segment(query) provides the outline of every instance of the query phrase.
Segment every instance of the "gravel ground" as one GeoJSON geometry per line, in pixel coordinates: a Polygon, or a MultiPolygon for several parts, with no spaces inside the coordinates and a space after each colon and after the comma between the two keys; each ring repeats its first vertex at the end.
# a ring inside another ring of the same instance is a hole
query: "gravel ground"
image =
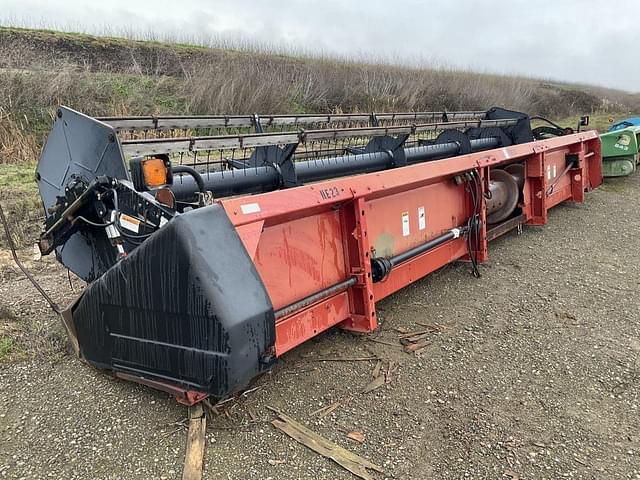
{"type": "MultiPolygon", "coordinates": [[[[638,302],[640,247],[637,199],[640,195],[640,175],[610,182],[589,196],[585,205],[564,205],[552,210],[547,227],[526,227],[522,236],[513,232],[492,244],[491,260],[482,267],[483,278],[474,280],[465,264],[452,265],[409,287],[378,305],[383,324],[379,333],[359,336],[334,329],[284,356],[274,370],[257,381],[257,389],[224,406],[221,414],[208,420],[205,478],[252,479],[350,479],[354,476],[278,432],[270,423],[274,415],[266,406],[276,407],[324,436],[384,467],[385,473],[374,478],[605,479],[640,478],[639,368],[640,340],[638,302]],[[368,394],[360,393],[372,377],[374,362],[318,362],[318,358],[337,355],[366,356],[374,354],[398,366],[389,383],[368,394]],[[399,329],[421,330],[417,322],[442,325],[420,356],[404,353],[398,343],[399,329]],[[309,414],[340,399],[343,405],[325,417],[309,414]],[[345,436],[354,429],[365,434],[364,443],[353,442],[345,436]]],[[[18,332],[24,351],[0,370],[0,478],[131,479],[180,478],[184,454],[186,409],[162,393],[108,377],[64,353],[58,325],[44,303],[13,270],[4,254],[0,298],[6,318],[0,326],[18,332]]],[[[59,298],[71,299],[66,273],[50,262],[35,265],[39,280],[59,298]]]]}

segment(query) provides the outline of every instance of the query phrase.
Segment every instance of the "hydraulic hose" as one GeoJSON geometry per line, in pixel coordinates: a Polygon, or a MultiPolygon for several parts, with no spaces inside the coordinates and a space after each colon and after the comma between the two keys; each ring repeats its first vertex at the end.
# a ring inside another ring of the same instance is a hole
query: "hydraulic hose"
{"type": "Polygon", "coordinates": [[[172,174],[180,174],[182,173],[190,175],[192,177],[196,184],[200,193],[204,193],[206,190],[204,181],[202,175],[198,171],[191,167],[186,165],[178,165],[172,168],[172,174]]]}

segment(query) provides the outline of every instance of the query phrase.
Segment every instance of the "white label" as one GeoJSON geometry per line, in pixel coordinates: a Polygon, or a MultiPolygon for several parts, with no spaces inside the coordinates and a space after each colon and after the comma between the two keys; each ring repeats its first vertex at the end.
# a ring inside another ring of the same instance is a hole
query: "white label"
{"type": "Polygon", "coordinates": [[[551,167],[552,166],[548,165],[546,171],[547,169],[547,180],[550,180],[551,178],[551,167]]]}
{"type": "Polygon", "coordinates": [[[410,235],[410,231],[409,214],[408,212],[403,212],[402,215],[402,233],[404,237],[408,236],[410,235]]]}
{"type": "Polygon", "coordinates": [[[163,216],[161,216],[160,219],[159,223],[159,227],[163,227],[164,225],[168,223],[168,220],[163,216]]]}
{"type": "Polygon", "coordinates": [[[418,208],[418,212],[419,230],[424,230],[426,227],[426,223],[425,208],[422,206],[418,208]]]}
{"type": "Polygon", "coordinates": [[[258,203],[252,203],[248,204],[245,204],[241,205],[241,210],[243,214],[249,214],[258,213],[261,211],[260,207],[258,203]]]}
{"type": "Polygon", "coordinates": [[[120,226],[130,231],[135,233],[139,233],[140,221],[132,217],[125,214],[121,214],[119,220],[120,226]]]}
{"type": "Polygon", "coordinates": [[[552,174],[553,178],[556,178],[557,174],[557,167],[554,163],[553,168],[553,172],[552,174]]]}

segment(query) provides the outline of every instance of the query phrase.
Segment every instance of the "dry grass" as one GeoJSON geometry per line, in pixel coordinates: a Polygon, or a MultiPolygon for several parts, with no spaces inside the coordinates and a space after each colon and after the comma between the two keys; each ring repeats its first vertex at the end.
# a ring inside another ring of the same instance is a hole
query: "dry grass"
{"type": "Polygon", "coordinates": [[[32,315],[25,315],[26,312],[14,312],[10,307],[0,304],[0,365],[28,358],[50,359],[64,352],[66,343],[66,337],[55,316],[43,322],[41,318],[37,319],[32,315]]]}
{"type": "Polygon", "coordinates": [[[34,162],[39,156],[40,150],[48,132],[57,106],[63,104],[93,115],[121,115],[152,114],[164,112],[185,113],[180,91],[182,83],[171,77],[152,77],[139,75],[92,72],[89,68],[65,64],[54,72],[44,69],[0,69],[0,160],[0,164],[9,163],[34,162]]]}
{"type": "MultiPolygon", "coordinates": [[[[32,244],[37,237],[41,227],[42,215],[42,205],[37,190],[34,177],[35,163],[5,163],[0,165],[0,200],[15,242],[20,246],[32,244]]],[[[8,247],[4,231],[0,228],[0,250],[8,247]]]]}
{"type": "Polygon", "coordinates": [[[0,107],[0,164],[32,162],[39,156],[40,146],[36,138],[29,129],[29,122],[26,116],[17,119],[10,113],[6,113],[0,107]]]}
{"type": "Polygon", "coordinates": [[[243,56],[205,67],[197,66],[185,67],[185,79],[182,91],[187,101],[187,110],[194,113],[298,112],[349,111],[399,111],[484,109],[495,105],[556,118],[579,114],[599,112],[618,112],[640,109],[640,98],[626,93],[553,84],[516,77],[477,74],[469,72],[440,69],[414,69],[385,65],[373,65],[321,60],[309,60],[299,63],[286,62],[278,58],[243,56]]]}
{"type": "MultiPolygon", "coordinates": [[[[156,84],[175,82],[171,96],[175,101],[172,106],[129,95],[120,96],[121,109],[131,114],[144,109],[147,114],[173,107],[174,113],[212,113],[316,111],[465,109],[485,108],[496,105],[559,118],[581,113],[630,111],[640,109],[640,96],[600,87],[580,86],[519,77],[482,74],[445,68],[409,67],[319,57],[283,55],[271,45],[230,45],[243,51],[159,42],[145,42],[70,33],[0,27],[0,68],[51,72],[36,100],[41,107],[79,99],[84,111],[95,114],[113,111],[117,107],[103,94],[113,89],[108,84],[116,77],[128,76],[156,84]],[[104,85],[99,81],[68,82],[80,73],[86,76],[93,74],[112,75],[104,85]]],[[[225,43],[213,42],[218,47],[225,43]]]]}
{"type": "Polygon", "coordinates": [[[270,52],[269,46],[254,46],[242,52],[155,42],[144,42],[59,32],[0,28],[0,163],[19,163],[35,161],[51,123],[52,115],[57,105],[64,104],[92,115],[248,113],[383,111],[455,110],[484,109],[495,105],[556,118],[599,112],[626,113],[640,110],[640,96],[598,87],[567,85],[526,78],[483,74],[449,69],[417,68],[325,58],[295,57],[270,52]]]}

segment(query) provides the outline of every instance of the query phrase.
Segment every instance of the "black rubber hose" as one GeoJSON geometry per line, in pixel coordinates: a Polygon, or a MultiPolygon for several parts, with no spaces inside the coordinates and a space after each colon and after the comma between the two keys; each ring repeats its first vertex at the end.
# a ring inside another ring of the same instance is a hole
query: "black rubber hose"
{"type": "Polygon", "coordinates": [[[193,168],[189,166],[183,165],[176,165],[178,166],[173,166],[171,170],[173,174],[179,174],[184,173],[189,175],[193,178],[197,185],[198,189],[200,193],[205,193],[205,184],[202,175],[198,171],[193,168]]]}

